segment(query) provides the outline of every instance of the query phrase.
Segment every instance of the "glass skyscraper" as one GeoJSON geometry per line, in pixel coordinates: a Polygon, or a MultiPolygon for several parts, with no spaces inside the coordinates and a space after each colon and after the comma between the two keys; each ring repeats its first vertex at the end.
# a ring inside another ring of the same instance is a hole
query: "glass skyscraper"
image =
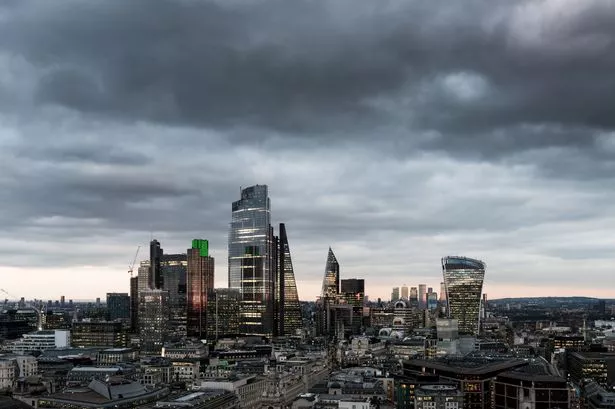
{"type": "Polygon", "coordinates": [[[339,294],[340,290],[340,269],[339,264],[331,248],[329,247],[325,270],[325,274],[323,282],[322,295],[323,299],[325,297],[334,298],[339,294]]]}
{"type": "Polygon", "coordinates": [[[241,199],[232,203],[232,216],[229,233],[228,255],[229,259],[228,268],[228,276],[229,288],[238,289],[241,295],[240,322],[240,331],[247,334],[268,335],[273,334],[273,303],[275,276],[272,253],[274,249],[272,230],[270,226],[270,200],[268,196],[268,187],[264,185],[256,185],[241,190],[241,199]]]}
{"type": "Polygon", "coordinates": [[[457,319],[459,324],[459,334],[467,334],[478,335],[480,326],[480,318],[481,296],[485,272],[485,265],[482,261],[464,257],[444,257],[442,260],[442,267],[448,305],[448,316],[453,319],[457,319]]]}
{"type": "Polygon", "coordinates": [[[187,250],[187,335],[190,337],[196,337],[202,339],[206,339],[208,295],[214,288],[214,259],[208,255],[208,241],[196,239],[192,241],[192,247],[187,250]]]}

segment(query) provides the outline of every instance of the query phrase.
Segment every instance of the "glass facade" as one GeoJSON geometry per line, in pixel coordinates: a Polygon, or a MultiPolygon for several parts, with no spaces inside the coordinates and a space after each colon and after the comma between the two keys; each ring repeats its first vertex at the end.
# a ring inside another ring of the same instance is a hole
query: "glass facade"
{"type": "Polygon", "coordinates": [[[278,264],[278,275],[276,296],[278,307],[277,325],[279,335],[294,335],[298,329],[302,329],[302,319],[301,310],[289,246],[285,225],[281,222],[278,244],[278,252],[277,256],[278,264]]]}
{"type": "Polygon", "coordinates": [[[331,248],[329,248],[326,265],[325,271],[325,275],[323,283],[322,294],[323,298],[332,298],[336,297],[339,293],[340,279],[340,271],[339,264],[331,248]]]}
{"type": "Polygon", "coordinates": [[[485,264],[481,261],[463,257],[446,257],[442,259],[442,267],[448,305],[448,314],[449,318],[457,319],[459,324],[459,334],[467,334],[478,335],[480,327],[480,310],[482,289],[485,272],[485,264]]]}
{"type": "Polygon", "coordinates": [[[241,199],[232,203],[232,216],[229,234],[228,252],[229,262],[228,280],[230,288],[238,289],[241,293],[242,303],[240,314],[240,329],[243,334],[269,335],[273,333],[273,304],[275,273],[271,254],[273,237],[271,233],[270,222],[270,200],[268,196],[268,189],[266,185],[256,185],[241,190],[241,199]]]}
{"type": "Polygon", "coordinates": [[[207,322],[206,318],[208,299],[208,294],[214,287],[214,258],[202,255],[201,247],[195,246],[193,241],[193,248],[187,250],[187,256],[188,263],[187,270],[187,335],[190,337],[197,337],[203,340],[207,336],[206,332],[207,322]]]}

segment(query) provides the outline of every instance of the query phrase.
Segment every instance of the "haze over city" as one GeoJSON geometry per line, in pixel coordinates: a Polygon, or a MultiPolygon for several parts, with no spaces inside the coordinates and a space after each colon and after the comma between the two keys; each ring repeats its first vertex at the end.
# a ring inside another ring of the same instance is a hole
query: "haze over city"
{"type": "Polygon", "coordinates": [[[108,0],[103,2],[19,0],[0,4],[0,282],[13,295],[46,299],[94,299],[108,292],[129,290],[128,267],[139,245],[145,260],[150,239],[157,238],[167,253],[185,252],[193,238],[207,238],[216,264],[215,287],[227,286],[227,244],[232,202],[238,199],[241,186],[268,184],[273,223],[285,222],[300,299],[313,300],[320,294],[328,247],[334,248],[344,278],[364,277],[369,299],[390,299],[391,287],[424,283],[439,291],[442,256],[459,255],[482,259],[487,265],[484,290],[489,298],[578,295],[615,299],[612,277],[615,242],[615,115],[615,83],[611,77],[615,69],[615,9],[610,1],[477,1],[451,2],[318,0],[312,1],[243,0],[197,1],[108,0]]]}

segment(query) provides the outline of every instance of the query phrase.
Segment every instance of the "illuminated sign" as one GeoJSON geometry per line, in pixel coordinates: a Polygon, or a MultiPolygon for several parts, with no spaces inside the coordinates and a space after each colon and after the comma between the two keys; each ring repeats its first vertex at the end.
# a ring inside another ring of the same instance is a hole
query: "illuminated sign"
{"type": "Polygon", "coordinates": [[[198,249],[199,251],[200,256],[204,257],[208,257],[208,240],[200,239],[193,239],[192,242],[192,249],[198,249]]]}

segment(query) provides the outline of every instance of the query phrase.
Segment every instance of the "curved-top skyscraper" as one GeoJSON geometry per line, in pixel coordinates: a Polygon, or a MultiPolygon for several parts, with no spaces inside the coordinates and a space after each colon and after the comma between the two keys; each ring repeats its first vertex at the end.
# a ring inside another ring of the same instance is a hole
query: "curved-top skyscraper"
{"type": "Polygon", "coordinates": [[[322,293],[322,297],[334,298],[339,294],[340,290],[340,269],[339,264],[331,248],[329,247],[325,270],[325,274],[323,282],[322,293]]]}
{"type": "Polygon", "coordinates": [[[467,334],[478,335],[480,326],[480,310],[482,289],[485,272],[485,263],[479,260],[464,257],[454,256],[451,256],[442,258],[442,267],[448,305],[448,314],[449,318],[458,319],[459,331],[460,334],[467,334]]]}

